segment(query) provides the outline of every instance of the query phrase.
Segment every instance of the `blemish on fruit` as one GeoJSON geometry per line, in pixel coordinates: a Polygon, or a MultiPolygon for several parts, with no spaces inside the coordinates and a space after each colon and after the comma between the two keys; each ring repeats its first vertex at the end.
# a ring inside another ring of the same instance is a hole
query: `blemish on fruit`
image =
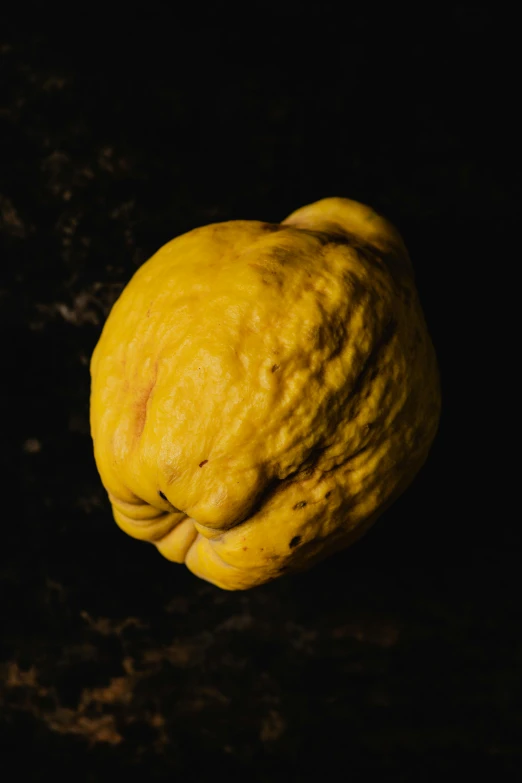
{"type": "Polygon", "coordinates": [[[288,546],[292,549],[296,547],[301,541],[302,536],[298,535],[292,538],[288,546]]]}
{"type": "Polygon", "coordinates": [[[208,459],[205,460],[204,460],[200,463],[199,464],[200,469],[202,467],[206,464],[208,463],[208,459]]]}
{"type": "Polygon", "coordinates": [[[293,510],[298,510],[305,507],[307,504],[307,502],[305,501],[300,501],[294,505],[293,510]]]}
{"type": "Polygon", "coordinates": [[[271,369],[271,372],[274,373],[279,369],[280,365],[276,364],[274,364],[271,369]]]}
{"type": "Polygon", "coordinates": [[[329,491],[325,494],[324,498],[325,496],[325,499],[328,499],[331,494],[331,491],[329,491]]]}
{"type": "Polygon", "coordinates": [[[158,493],[161,498],[167,502],[169,502],[167,498],[163,492],[161,491],[158,492],[158,493]]]}

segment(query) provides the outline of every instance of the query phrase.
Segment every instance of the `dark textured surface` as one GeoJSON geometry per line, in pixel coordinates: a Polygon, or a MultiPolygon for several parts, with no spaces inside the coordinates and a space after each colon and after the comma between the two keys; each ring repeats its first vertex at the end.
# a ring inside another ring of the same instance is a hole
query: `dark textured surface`
{"type": "Polygon", "coordinates": [[[493,460],[488,440],[494,425],[489,364],[496,353],[490,311],[500,239],[515,230],[520,205],[514,168],[514,106],[507,79],[511,46],[497,19],[484,11],[455,9],[444,20],[426,13],[414,19],[415,39],[397,17],[360,16],[346,29],[317,17],[305,32],[289,18],[262,16],[263,44],[256,44],[247,27],[169,26],[158,17],[98,30],[96,21],[67,35],[8,26],[1,41],[7,92],[0,114],[3,133],[1,187],[2,460],[1,641],[0,720],[3,764],[17,770],[17,780],[43,780],[50,769],[79,781],[106,781],[120,775],[155,781],[183,773],[184,780],[309,780],[337,767],[342,778],[357,781],[440,781],[451,773],[517,781],[522,773],[522,637],[519,618],[520,548],[501,500],[503,466],[493,460]],[[426,314],[440,358],[444,397],[442,426],[430,459],[415,483],[360,544],[305,574],[241,594],[230,594],[206,584],[116,529],[93,463],[88,426],[89,358],[110,305],[138,265],[169,238],[203,223],[240,217],[276,221],[297,207],[326,195],[343,195],[370,203],[396,221],[410,249],[426,314]],[[493,272],[487,294],[480,282],[482,266],[493,272]]]}

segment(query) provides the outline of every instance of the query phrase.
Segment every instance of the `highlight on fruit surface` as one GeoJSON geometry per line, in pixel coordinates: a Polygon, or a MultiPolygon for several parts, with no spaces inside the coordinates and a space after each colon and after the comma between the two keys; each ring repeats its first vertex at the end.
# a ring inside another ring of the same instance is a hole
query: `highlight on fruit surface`
{"type": "Polygon", "coordinates": [[[152,542],[166,559],[185,564],[194,574],[224,589],[246,589],[309,566],[358,539],[408,486],[425,461],[437,430],[440,412],[440,391],[436,357],[419,301],[410,257],[396,228],[369,207],[344,198],[326,198],[297,210],[280,223],[236,220],[199,227],[166,243],[134,275],[111,310],[91,360],[91,428],[96,463],[119,527],[134,538],[152,542]]]}

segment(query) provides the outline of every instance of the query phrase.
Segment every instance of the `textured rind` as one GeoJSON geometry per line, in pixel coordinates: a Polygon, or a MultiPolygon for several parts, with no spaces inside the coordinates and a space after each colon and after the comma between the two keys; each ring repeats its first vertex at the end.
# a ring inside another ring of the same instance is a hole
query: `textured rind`
{"type": "Polygon", "coordinates": [[[416,292],[412,267],[402,240],[392,225],[367,207],[346,199],[325,199],[295,212],[279,225],[252,221],[232,221],[198,228],[167,243],[137,271],[113,307],[92,358],[91,428],[97,466],[110,498],[117,524],[131,536],[154,542],[164,557],[185,564],[197,575],[225,589],[245,589],[307,566],[358,538],[412,480],[424,462],[438,426],[440,397],[436,358],[416,292]]]}

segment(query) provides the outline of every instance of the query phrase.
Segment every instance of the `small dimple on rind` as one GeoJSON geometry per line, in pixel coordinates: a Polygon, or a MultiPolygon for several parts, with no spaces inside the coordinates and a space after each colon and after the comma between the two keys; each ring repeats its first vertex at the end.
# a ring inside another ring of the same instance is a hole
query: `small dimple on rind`
{"type": "Polygon", "coordinates": [[[162,491],[158,491],[159,496],[165,501],[168,503],[171,508],[171,511],[175,513],[183,513],[180,509],[176,508],[168,499],[164,493],[162,491]]]}
{"type": "Polygon", "coordinates": [[[381,335],[372,348],[371,352],[367,357],[351,390],[351,397],[356,398],[365,384],[367,379],[371,382],[375,380],[379,372],[379,358],[381,354],[387,347],[394,337],[397,331],[398,325],[396,319],[390,318],[384,327],[381,335]]]}

